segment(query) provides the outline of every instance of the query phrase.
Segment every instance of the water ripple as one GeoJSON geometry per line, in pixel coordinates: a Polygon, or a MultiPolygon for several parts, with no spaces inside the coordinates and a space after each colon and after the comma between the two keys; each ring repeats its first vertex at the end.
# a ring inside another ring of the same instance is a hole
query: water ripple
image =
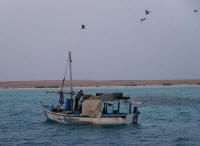
{"type": "Polygon", "coordinates": [[[44,90],[0,90],[0,112],[1,110],[0,119],[0,144],[7,146],[20,145],[20,146],[33,145],[57,145],[61,146],[70,145],[129,145],[152,145],[156,146],[165,145],[199,145],[200,141],[200,135],[199,130],[200,124],[200,90],[196,87],[187,86],[183,87],[155,87],[151,88],[149,87],[107,88],[101,88],[85,89],[85,92],[91,93],[100,92],[122,92],[126,95],[132,96],[136,100],[144,102],[144,105],[138,106],[141,113],[139,120],[139,124],[123,125],[75,125],[77,124],[67,125],[46,121],[40,108],[39,103],[41,100],[48,104],[57,103],[58,96],[54,95],[46,95],[44,90]]]}

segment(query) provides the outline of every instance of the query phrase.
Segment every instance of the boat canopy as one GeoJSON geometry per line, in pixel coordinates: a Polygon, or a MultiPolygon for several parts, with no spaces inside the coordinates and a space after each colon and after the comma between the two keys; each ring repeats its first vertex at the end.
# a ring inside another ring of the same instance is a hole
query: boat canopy
{"type": "Polygon", "coordinates": [[[139,105],[144,103],[137,101],[129,99],[127,102],[132,104],[135,105],[139,105]]]}
{"type": "Polygon", "coordinates": [[[131,98],[129,97],[125,97],[124,98],[123,93],[96,93],[96,97],[100,99],[104,102],[114,101],[119,100],[127,100],[131,98]]]}

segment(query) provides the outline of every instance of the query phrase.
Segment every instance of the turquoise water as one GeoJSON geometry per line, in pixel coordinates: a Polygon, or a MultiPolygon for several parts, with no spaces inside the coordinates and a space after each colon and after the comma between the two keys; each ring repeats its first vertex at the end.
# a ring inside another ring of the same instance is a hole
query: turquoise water
{"type": "Polygon", "coordinates": [[[47,94],[44,92],[48,89],[40,89],[36,90],[32,89],[4,90],[0,90],[0,144],[4,146],[11,145],[21,145],[19,146],[28,145],[78,145],[140,145],[138,146],[147,145],[170,146],[181,145],[179,146],[188,145],[200,145],[200,86],[168,86],[163,87],[126,87],[104,88],[84,88],[83,90],[88,93],[105,92],[122,92],[126,95],[134,97],[134,99],[144,102],[144,105],[138,106],[139,110],[142,114],[139,118],[139,124],[123,125],[65,125],[46,121],[40,107],[39,101],[42,101],[48,104],[57,104],[58,96],[54,94],[47,94]]]}

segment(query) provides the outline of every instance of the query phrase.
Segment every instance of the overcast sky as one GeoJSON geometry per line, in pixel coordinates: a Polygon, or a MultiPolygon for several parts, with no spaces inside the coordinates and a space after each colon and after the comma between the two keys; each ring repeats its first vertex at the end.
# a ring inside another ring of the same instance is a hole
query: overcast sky
{"type": "Polygon", "coordinates": [[[41,80],[58,80],[63,78],[68,49],[72,51],[73,79],[89,80],[126,80],[181,79],[193,79],[200,78],[200,0],[0,0],[0,81],[41,80]],[[151,14],[145,17],[145,9],[151,10],[151,14]],[[86,24],[86,30],[81,30],[81,24],[86,24]],[[144,17],[148,18],[142,24],[139,20],[144,17]],[[195,8],[198,12],[194,13],[195,8]]]}

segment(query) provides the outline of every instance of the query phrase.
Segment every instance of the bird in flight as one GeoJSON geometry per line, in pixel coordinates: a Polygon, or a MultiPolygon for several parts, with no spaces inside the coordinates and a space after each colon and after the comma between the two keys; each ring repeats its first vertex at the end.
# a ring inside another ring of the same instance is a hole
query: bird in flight
{"type": "Polygon", "coordinates": [[[146,20],[148,18],[142,18],[141,21],[142,22],[146,20]]]}
{"type": "Polygon", "coordinates": [[[81,29],[85,29],[86,28],[84,24],[82,24],[81,27],[81,29]]]}
{"type": "Polygon", "coordinates": [[[197,11],[199,10],[194,10],[195,13],[199,12],[197,11]]]}
{"type": "Polygon", "coordinates": [[[150,13],[151,11],[145,10],[145,15],[151,14],[150,13]]]}

